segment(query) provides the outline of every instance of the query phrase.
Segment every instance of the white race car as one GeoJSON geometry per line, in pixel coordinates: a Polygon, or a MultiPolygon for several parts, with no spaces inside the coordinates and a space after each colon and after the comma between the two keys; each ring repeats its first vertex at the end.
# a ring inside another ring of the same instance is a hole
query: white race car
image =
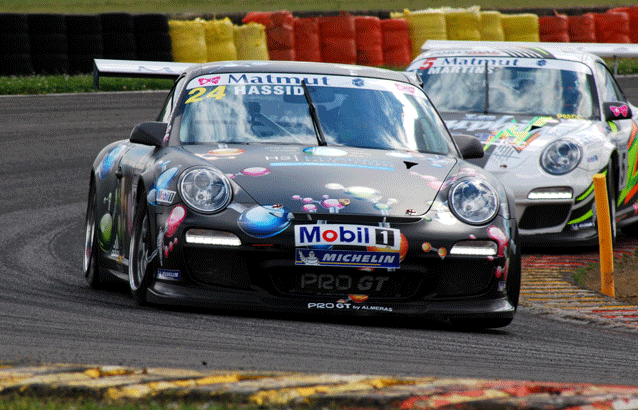
{"type": "Polygon", "coordinates": [[[533,47],[502,43],[467,42],[427,49],[408,66],[407,71],[418,72],[424,83],[424,89],[442,115],[451,133],[476,135],[484,145],[485,157],[473,161],[493,174],[513,191],[521,236],[524,244],[593,245],[598,243],[596,208],[594,202],[593,176],[598,173],[606,174],[613,236],[617,228],[630,234],[638,220],[638,149],[636,116],[638,111],[625,97],[603,59],[591,53],[579,51],[565,52],[556,47],[543,48],[542,42],[533,47]]]}

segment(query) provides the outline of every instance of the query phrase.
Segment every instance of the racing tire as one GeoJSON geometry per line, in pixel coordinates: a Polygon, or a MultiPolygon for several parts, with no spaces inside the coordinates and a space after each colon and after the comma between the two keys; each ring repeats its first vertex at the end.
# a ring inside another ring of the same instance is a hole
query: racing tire
{"type": "Polygon", "coordinates": [[[99,249],[97,230],[97,223],[96,188],[93,182],[90,185],[85,222],[85,245],[83,259],[83,270],[84,276],[89,286],[94,289],[99,289],[103,287],[103,281],[100,274],[98,254],[99,249]]]}
{"type": "Polygon", "coordinates": [[[129,265],[129,282],[131,293],[135,301],[140,305],[147,305],[147,290],[152,285],[157,263],[157,253],[152,252],[156,245],[152,235],[150,218],[145,195],[141,195],[140,199],[135,211],[134,221],[132,234],[130,240],[129,265]]]}

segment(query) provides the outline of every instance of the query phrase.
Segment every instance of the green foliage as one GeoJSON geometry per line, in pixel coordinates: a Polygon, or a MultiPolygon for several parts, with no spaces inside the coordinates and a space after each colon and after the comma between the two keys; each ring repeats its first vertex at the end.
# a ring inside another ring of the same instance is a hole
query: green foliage
{"type": "MultiPolygon", "coordinates": [[[[65,75],[48,76],[37,75],[33,76],[20,76],[0,77],[0,95],[33,94],[67,93],[84,92],[94,92],[93,79],[93,75],[77,75],[73,76],[65,75]]],[[[100,79],[99,91],[134,91],[157,90],[165,90],[170,89],[173,80],[152,79],[113,78],[107,77],[100,79]]]]}

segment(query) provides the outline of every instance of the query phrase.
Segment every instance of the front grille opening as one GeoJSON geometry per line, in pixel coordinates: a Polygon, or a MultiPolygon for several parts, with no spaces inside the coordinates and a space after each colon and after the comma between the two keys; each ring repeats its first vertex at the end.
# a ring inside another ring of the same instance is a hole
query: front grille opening
{"type": "Polygon", "coordinates": [[[571,209],[571,204],[540,204],[528,206],[524,211],[519,224],[519,229],[530,230],[548,228],[559,226],[566,222],[571,209]]]}

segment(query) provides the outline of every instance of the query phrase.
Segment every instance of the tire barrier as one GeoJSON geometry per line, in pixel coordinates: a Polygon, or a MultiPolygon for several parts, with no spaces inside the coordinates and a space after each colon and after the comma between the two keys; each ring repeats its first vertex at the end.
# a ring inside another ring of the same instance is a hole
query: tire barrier
{"type": "Polygon", "coordinates": [[[295,45],[295,53],[297,61],[322,62],[321,51],[321,45],[319,35],[319,30],[318,19],[314,17],[300,18],[298,17],[294,19],[295,45]]]}
{"type": "Polygon", "coordinates": [[[503,14],[501,17],[501,21],[506,41],[531,42],[539,42],[539,25],[538,21],[539,17],[535,14],[527,13],[523,13],[519,14],[503,14]]]}
{"type": "Polygon", "coordinates": [[[18,13],[0,13],[0,61],[3,61],[0,65],[0,75],[29,75],[34,73],[34,70],[31,57],[31,49],[27,15],[18,13]]]}
{"type": "Polygon", "coordinates": [[[638,7],[634,6],[635,7],[623,7],[613,8],[607,11],[610,12],[619,12],[626,13],[629,18],[629,35],[631,43],[638,43],[638,7]]]}
{"type": "Polygon", "coordinates": [[[235,45],[233,22],[228,18],[218,20],[212,20],[204,22],[204,28],[207,53],[207,61],[216,61],[237,60],[237,49],[235,45]]]}
{"type": "Polygon", "coordinates": [[[594,19],[597,42],[602,43],[630,43],[629,26],[629,17],[627,13],[621,12],[608,12],[604,13],[593,13],[594,19]]]}
{"type": "Polygon", "coordinates": [[[357,59],[356,36],[356,29],[354,16],[347,14],[336,16],[327,16],[318,18],[321,47],[321,54],[324,62],[348,64],[356,64],[357,59]]]}
{"type": "Polygon", "coordinates": [[[136,41],[134,31],[133,15],[126,13],[112,12],[114,13],[104,13],[100,14],[102,28],[103,48],[103,52],[104,58],[111,59],[137,60],[136,47],[136,41]]]}
{"type": "Polygon", "coordinates": [[[411,12],[407,9],[402,13],[394,13],[390,15],[395,18],[403,18],[408,21],[409,31],[412,47],[412,58],[416,58],[421,52],[421,47],[425,41],[430,39],[435,40],[447,40],[447,31],[444,11],[440,9],[429,9],[425,10],[411,12]]]}
{"type": "Polygon", "coordinates": [[[147,13],[143,14],[133,15],[133,30],[136,42],[135,45],[137,59],[147,61],[172,61],[172,41],[169,33],[168,16],[158,13],[147,13]]]}
{"type": "Polygon", "coordinates": [[[295,60],[295,47],[294,18],[291,12],[283,10],[275,12],[249,12],[242,21],[244,23],[255,23],[262,24],[265,28],[269,58],[271,60],[295,60]]]}
{"type": "Polygon", "coordinates": [[[41,14],[28,14],[27,17],[29,32],[31,51],[31,55],[34,71],[39,74],[65,74],[69,72],[69,67],[68,48],[66,30],[66,16],[61,14],[54,14],[45,13],[41,14]]]}
{"type": "Polygon", "coordinates": [[[568,16],[570,42],[595,43],[597,42],[594,17],[592,13],[588,13],[578,16],[568,16]]]}
{"type": "Polygon", "coordinates": [[[566,15],[557,14],[554,16],[545,16],[539,17],[539,37],[541,42],[570,42],[569,31],[569,21],[566,15]]]}
{"type": "Polygon", "coordinates": [[[88,73],[92,71],[94,65],[93,60],[96,58],[103,58],[104,49],[103,44],[101,18],[99,15],[67,15],[66,17],[69,70],[70,74],[88,73]]]}
{"type": "Polygon", "coordinates": [[[479,29],[481,37],[481,40],[488,41],[505,41],[505,35],[503,31],[501,19],[502,17],[500,12],[496,11],[481,11],[479,16],[481,16],[479,29]]]}
{"type": "Polygon", "coordinates": [[[240,60],[269,60],[266,35],[264,25],[252,22],[241,26],[234,26],[234,38],[237,51],[237,58],[240,60]]]}
{"type": "Polygon", "coordinates": [[[375,66],[380,66],[384,65],[383,46],[383,41],[380,23],[380,19],[375,16],[355,16],[355,42],[357,50],[357,56],[356,63],[360,65],[375,66]]]}
{"type": "Polygon", "coordinates": [[[466,9],[445,9],[445,15],[447,39],[452,40],[460,40],[477,41],[481,40],[481,33],[479,28],[481,16],[477,5],[466,9]]]}
{"type": "Polygon", "coordinates": [[[538,16],[534,14],[503,14],[498,11],[480,11],[478,5],[464,9],[445,8],[397,12],[358,11],[353,13],[329,12],[316,16],[317,12],[300,12],[295,15],[289,11],[237,13],[211,20],[169,20],[167,15],[156,13],[133,15],[126,13],[104,13],[97,15],[80,15],[0,13],[0,75],[58,74],[63,73],[79,74],[93,71],[93,58],[161,61],[198,62],[243,59],[265,60],[269,59],[343,63],[377,66],[382,65],[405,67],[418,54],[423,43],[430,39],[504,41],[615,43],[638,43],[638,6],[619,7],[577,15],[558,14],[538,16]]]}
{"type": "Polygon", "coordinates": [[[382,36],[382,44],[384,64],[391,67],[406,67],[411,61],[411,51],[412,47],[409,35],[409,28],[408,23],[405,19],[399,18],[391,19],[380,20],[380,24],[382,36]]]}
{"type": "Polygon", "coordinates": [[[205,37],[205,33],[203,21],[197,20],[191,21],[169,20],[169,32],[172,42],[172,55],[173,61],[178,62],[202,63],[207,60],[207,51],[205,37]]]}

